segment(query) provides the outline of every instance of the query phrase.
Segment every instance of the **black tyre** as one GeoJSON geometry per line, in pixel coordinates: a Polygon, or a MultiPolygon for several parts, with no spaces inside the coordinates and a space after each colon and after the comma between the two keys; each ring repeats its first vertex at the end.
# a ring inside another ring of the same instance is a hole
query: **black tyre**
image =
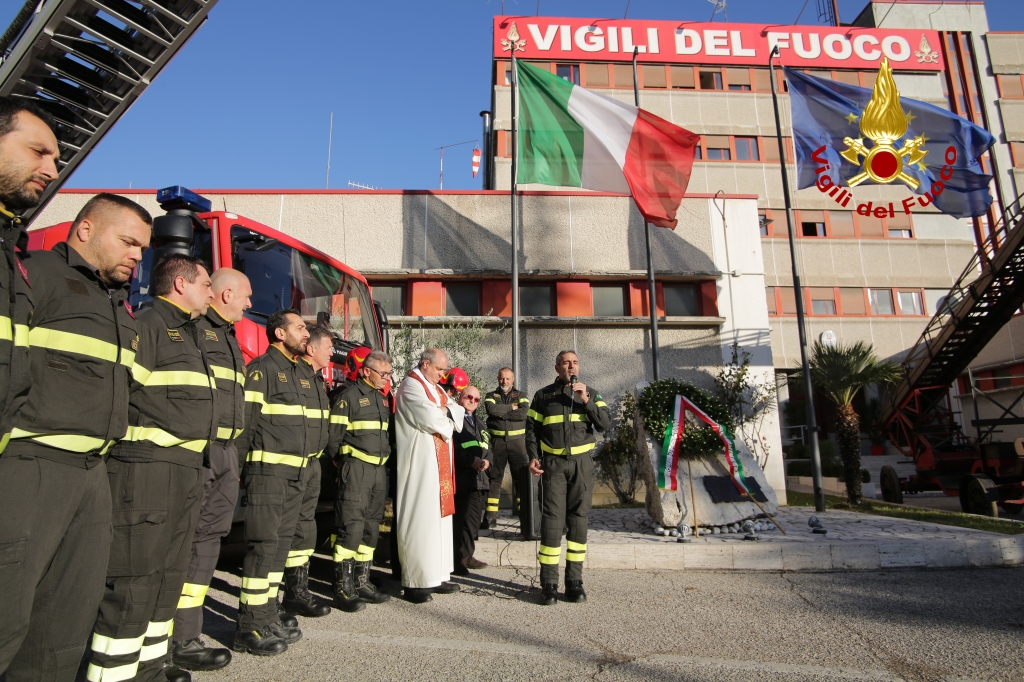
{"type": "Polygon", "coordinates": [[[1014,516],[1020,514],[1023,509],[1024,511],[1024,504],[1020,503],[1003,503],[1003,508],[1007,515],[1014,516]]]}
{"type": "Polygon", "coordinates": [[[973,474],[964,477],[961,482],[959,495],[962,510],[966,513],[990,517],[998,517],[998,491],[992,479],[983,474],[973,474]]]}
{"type": "Polygon", "coordinates": [[[903,503],[903,496],[901,487],[899,477],[894,468],[887,465],[882,468],[880,474],[880,482],[883,500],[890,503],[903,503]]]}

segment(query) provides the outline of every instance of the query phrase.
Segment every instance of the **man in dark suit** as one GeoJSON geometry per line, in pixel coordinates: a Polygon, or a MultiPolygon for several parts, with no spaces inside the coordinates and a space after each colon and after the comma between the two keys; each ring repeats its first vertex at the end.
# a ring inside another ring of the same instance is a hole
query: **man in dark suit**
{"type": "Polygon", "coordinates": [[[485,498],[491,483],[486,472],[492,463],[488,442],[489,438],[485,423],[474,416],[480,405],[480,390],[473,386],[468,386],[460,393],[459,404],[467,411],[462,430],[454,434],[455,488],[455,510],[453,522],[455,575],[467,575],[469,570],[487,567],[486,563],[474,558],[475,545],[484,513],[485,498]]]}

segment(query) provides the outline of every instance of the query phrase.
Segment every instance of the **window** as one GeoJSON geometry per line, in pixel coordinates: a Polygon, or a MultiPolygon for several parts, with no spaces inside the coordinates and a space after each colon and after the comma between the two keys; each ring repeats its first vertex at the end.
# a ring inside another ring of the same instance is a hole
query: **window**
{"type": "Polygon", "coordinates": [[[596,285],[592,287],[593,305],[594,316],[626,316],[626,288],[621,286],[596,285]]]}
{"type": "Polygon", "coordinates": [[[728,136],[713,136],[709,135],[705,136],[707,147],[705,158],[709,160],[731,160],[730,142],[728,136]]]}
{"type": "Polygon", "coordinates": [[[497,69],[496,84],[500,85],[511,86],[511,77],[510,62],[499,62],[497,65],[497,69]]]}
{"type": "Polygon", "coordinates": [[[892,292],[888,289],[869,289],[869,297],[871,308],[872,315],[894,315],[892,292]]]}
{"type": "Polygon", "coordinates": [[[833,237],[854,237],[855,233],[853,217],[853,212],[847,211],[830,211],[828,215],[829,219],[829,235],[833,237]]]}
{"type": "Polygon", "coordinates": [[[664,65],[641,65],[643,88],[667,88],[666,73],[664,65]]]}
{"type": "Polygon", "coordinates": [[[614,87],[619,88],[624,88],[633,89],[633,71],[631,65],[617,64],[613,66],[613,79],[614,87]]]}
{"type": "Polygon", "coordinates": [[[695,160],[702,160],[703,158],[702,145],[698,142],[695,148],[695,160]]]}
{"type": "Polygon", "coordinates": [[[783,314],[796,314],[797,311],[795,293],[793,287],[780,287],[779,290],[783,314]]]}
{"type": "Polygon", "coordinates": [[[771,315],[777,315],[777,304],[775,291],[775,287],[766,287],[766,298],[768,313],[771,315]]]}
{"type": "Polygon", "coordinates": [[[480,283],[447,283],[445,287],[446,297],[446,316],[480,316],[480,283]]]}
{"type": "Polygon", "coordinates": [[[1001,368],[992,371],[991,373],[994,380],[994,389],[1000,389],[1012,387],[1012,377],[1010,368],[1001,368]]]}
{"type": "Polygon", "coordinates": [[[728,84],[728,89],[732,91],[751,91],[750,70],[743,68],[727,68],[726,73],[728,84]]]}
{"type": "Polygon", "coordinates": [[[405,315],[405,285],[374,285],[372,288],[372,296],[374,300],[380,303],[385,312],[389,317],[405,315]]]}
{"type": "Polygon", "coordinates": [[[872,238],[877,237],[884,237],[882,220],[873,216],[868,216],[858,215],[857,220],[860,236],[872,238]]]}
{"type": "Polygon", "coordinates": [[[758,211],[759,219],[759,225],[760,235],[765,237],[770,236],[769,226],[773,221],[767,217],[767,212],[763,209],[758,211]]]}
{"type": "Polygon", "coordinates": [[[923,315],[923,309],[920,292],[916,291],[899,291],[898,296],[901,314],[906,315],[923,315]]]}
{"type": "Polygon", "coordinates": [[[1024,143],[1018,142],[1010,142],[1010,148],[1013,164],[1015,168],[1024,168],[1024,143]]]}
{"type": "Polygon", "coordinates": [[[664,285],[663,294],[666,316],[696,316],[700,315],[696,287],[692,285],[664,285]]]}
{"type": "Polygon", "coordinates": [[[811,312],[815,315],[836,315],[835,295],[833,288],[815,288],[813,287],[809,289],[811,304],[811,312]]]}
{"type": "Polygon", "coordinates": [[[232,253],[232,266],[247,275],[253,286],[252,307],[244,313],[246,317],[263,325],[272,313],[285,308],[296,309],[307,323],[317,323],[325,318],[333,331],[344,340],[356,345],[365,345],[378,349],[379,344],[372,312],[373,308],[368,288],[360,281],[338,270],[315,257],[239,225],[231,227],[232,253]]]}
{"type": "Polygon", "coordinates": [[[707,70],[701,69],[699,72],[699,77],[700,89],[705,90],[723,90],[723,82],[721,70],[717,69],[713,70],[707,70]]]}
{"type": "Polygon", "coordinates": [[[887,220],[887,229],[889,238],[901,238],[908,239],[912,237],[912,233],[910,220],[910,216],[902,212],[896,214],[887,220]]]}
{"type": "Polygon", "coordinates": [[[859,288],[839,288],[839,294],[840,304],[843,315],[864,315],[866,312],[863,289],[859,288]]]}
{"type": "Polygon", "coordinates": [[[767,69],[761,68],[754,68],[752,70],[754,78],[753,81],[754,89],[760,92],[771,92],[771,86],[770,73],[767,69]]]}
{"type": "Polygon", "coordinates": [[[734,140],[736,151],[736,160],[759,161],[760,159],[758,148],[757,137],[746,137],[736,136],[734,140]]]}
{"type": "Polygon", "coordinates": [[[586,63],[584,66],[584,75],[586,87],[609,87],[609,69],[607,64],[602,64],[586,63]]]}
{"type": "Polygon", "coordinates": [[[671,85],[673,89],[695,89],[694,69],[688,66],[670,66],[671,85]]]}
{"type": "Polygon", "coordinates": [[[545,285],[543,286],[520,286],[520,314],[526,316],[552,316],[552,287],[545,285]]]}
{"type": "Polygon", "coordinates": [[[824,212],[820,211],[800,211],[800,215],[801,235],[805,237],[826,237],[824,212]]]}
{"type": "MultiPolygon", "coordinates": [[[[766,137],[761,140],[763,140],[762,150],[764,154],[764,159],[766,162],[779,163],[779,149],[777,137],[766,137]]],[[[785,137],[783,141],[787,162],[792,164],[793,158],[792,138],[785,137]]]]}
{"type": "Polygon", "coordinates": [[[580,70],[578,64],[556,64],[556,75],[576,85],[580,85],[580,70]]]}
{"type": "Polygon", "coordinates": [[[1022,79],[1020,75],[996,75],[1000,98],[1006,98],[1019,99],[1024,98],[1024,86],[1022,86],[1022,79]]]}

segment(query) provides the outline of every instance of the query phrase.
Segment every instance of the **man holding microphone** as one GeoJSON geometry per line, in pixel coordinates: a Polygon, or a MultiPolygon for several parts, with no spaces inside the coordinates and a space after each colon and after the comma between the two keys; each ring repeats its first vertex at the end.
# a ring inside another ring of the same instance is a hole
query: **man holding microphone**
{"type": "Polygon", "coordinates": [[[542,605],[554,605],[557,601],[558,569],[563,531],[567,528],[566,577],[566,600],[581,604],[586,601],[582,578],[582,564],[586,553],[587,517],[591,507],[594,476],[592,453],[596,446],[595,430],[603,432],[610,427],[611,421],[607,404],[597,392],[578,380],[579,359],[575,351],[563,350],[555,358],[556,381],[535,394],[528,413],[526,441],[530,472],[536,475],[543,475],[542,530],[538,559],[541,565],[542,605]]]}

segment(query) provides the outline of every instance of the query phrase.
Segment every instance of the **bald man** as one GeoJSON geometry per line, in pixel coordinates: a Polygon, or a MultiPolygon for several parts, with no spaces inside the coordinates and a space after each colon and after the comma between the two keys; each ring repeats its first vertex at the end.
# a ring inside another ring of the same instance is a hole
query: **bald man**
{"type": "Polygon", "coordinates": [[[0,464],[0,554],[11,559],[0,563],[0,671],[6,670],[7,681],[73,679],[101,600],[111,540],[112,501],[104,455],[127,432],[131,367],[139,344],[136,322],[128,300],[130,278],[150,240],[152,218],[142,207],[123,197],[103,193],[89,200],[74,220],[66,243],[25,255],[23,278],[31,283],[34,308],[27,334],[29,387],[14,398],[4,421],[11,430],[0,464]]]}
{"type": "Polygon", "coordinates": [[[179,668],[196,671],[212,671],[228,666],[232,654],[227,648],[205,647],[201,639],[203,619],[203,603],[219,558],[221,540],[230,530],[238,495],[240,462],[234,441],[244,430],[245,383],[245,362],[235,336],[234,323],[240,321],[251,304],[251,286],[245,274],[230,268],[221,268],[213,273],[211,280],[214,301],[198,324],[199,335],[217,383],[216,410],[218,420],[217,439],[210,444],[208,459],[202,470],[204,486],[203,501],[191,551],[191,559],[174,620],[172,662],[179,668]]]}

